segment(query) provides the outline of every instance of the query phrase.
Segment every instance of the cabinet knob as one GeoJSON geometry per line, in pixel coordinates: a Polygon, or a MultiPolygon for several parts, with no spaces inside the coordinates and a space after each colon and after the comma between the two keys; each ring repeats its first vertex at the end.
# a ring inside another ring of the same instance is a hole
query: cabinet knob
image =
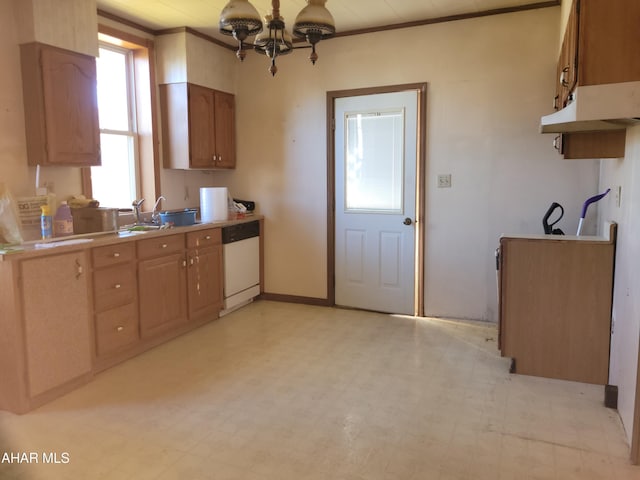
{"type": "Polygon", "coordinates": [[[182,267],[185,268],[186,268],[187,264],[187,262],[184,258],[182,262],[182,267]]]}
{"type": "Polygon", "coordinates": [[[115,289],[119,289],[121,288],[121,284],[115,284],[113,288],[115,289]]]}
{"type": "Polygon", "coordinates": [[[120,253],[118,252],[114,252],[112,256],[115,258],[118,258],[120,255],[120,253]]]}
{"type": "Polygon", "coordinates": [[[220,162],[222,162],[222,155],[219,155],[218,160],[220,162]]]}
{"type": "Polygon", "coordinates": [[[116,331],[118,332],[122,332],[124,329],[124,327],[122,326],[118,326],[117,328],[116,326],[116,331]]]}
{"type": "Polygon", "coordinates": [[[217,155],[214,154],[212,157],[213,162],[215,163],[217,160],[217,155]]]}
{"type": "Polygon", "coordinates": [[[167,248],[169,246],[166,244],[162,244],[161,247],[163,249],[167,248]]]}
{"type": "Polygon", "coordinates": [[[211,236],[209,235],[207,235],[203,238],[206,240],[211,240],[211,236]]]}

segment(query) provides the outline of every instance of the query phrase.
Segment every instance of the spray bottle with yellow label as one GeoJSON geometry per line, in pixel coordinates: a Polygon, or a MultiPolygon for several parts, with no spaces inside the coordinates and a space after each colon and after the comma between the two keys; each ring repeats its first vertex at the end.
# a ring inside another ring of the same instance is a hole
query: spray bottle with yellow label
{"type": "Polygon", "coordinates": [[[52,225],[52,218],[50,208],[48,204],[41,206],[41,231],[42,239],[48,239],[52,238],[53,234],[52,225]]]}

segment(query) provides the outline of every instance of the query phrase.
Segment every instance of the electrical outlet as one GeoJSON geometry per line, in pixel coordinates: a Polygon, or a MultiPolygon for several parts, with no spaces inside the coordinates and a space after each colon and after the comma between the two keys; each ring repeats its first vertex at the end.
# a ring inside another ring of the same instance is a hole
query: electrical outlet
{"type": "Polygon", "coordinates": [[[438,188],[450,188],[451,186],[451,174],[439,174],[437,177],[437,184],[438,188]]]}

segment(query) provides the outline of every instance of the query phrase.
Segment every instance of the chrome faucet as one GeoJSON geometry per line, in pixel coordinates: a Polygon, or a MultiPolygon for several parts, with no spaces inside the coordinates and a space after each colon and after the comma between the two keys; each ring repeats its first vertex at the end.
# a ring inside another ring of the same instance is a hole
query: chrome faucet
{"type": "Polygon", "coordinates": [[[132,205],[134,212],[135,223],[138,224],[140,223],[140,209],[142,205],[144,202],[144,198],[141,199],[133,200],[132,205]]]}
{"type": "Polygon", "coordinates": [[[160,195],[157,199],[153,208],[152,213],[151,219],[152,223],[156,224],[160,224],[159,217],[158,206],[161,200],[166,200],[165,196],[160,195]]]}

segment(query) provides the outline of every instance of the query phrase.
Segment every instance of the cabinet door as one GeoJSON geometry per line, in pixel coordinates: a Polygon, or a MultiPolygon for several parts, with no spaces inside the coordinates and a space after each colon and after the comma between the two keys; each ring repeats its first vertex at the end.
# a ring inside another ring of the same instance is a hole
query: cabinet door
{"type": "Polygon", "coordinates": [[[222,247],[219,245],[202,249],[194,249],[189,252],[188,279],[188,294],[189,318],[192,319],[208,315],[216,317],[222,306],[222,247]]]}
{"type": "Polygon", "coordinates": [[[86,374],[91,371],[91,349],[89,291],[86,270],[87,262],[85,252],[78,252],[22,261],[21,266],[21,286],[24,315],[27,365],[29,393],[32,397],[86,374]]]}
{"type": "Polygon", "coordinates": [[[223,92],[215,91],[214,97],[215,103],[215,136],[216,154],[217,158],[216,163],[216,167],[221,168],[235,168],[236,163],[235,152],[235,100],[233,95],[223,92]]]}
{"type": "Polygon", "coordinates": [[[215,127],[214,114],[214,99],[213,90],[193,84],[189,84],[188,90],[189,94],[189,133],[190,155],[190,168],[212,168],[214,165],[215,146],[214,131],[215,127]]]}
{"type": "Polygon", "coordinates": [[[138,270],[138,283],[140,318],[140,328],[142,338],[147,338],[171,329],[186,320],[186,263],[182,252],[140,262],[138,270]]]}
{"type": "Polygon", "coordinates": [[[634,81],[640,80],[640,57],[637,53],[637,46],[640,41],[640,31],[637,27],[640,23],[640,2],[636,0],[618,0],[614,2],[606,0],[580,0],[578,8],[579,14],[578,39],[579,43],[578,49],[579,59],[578,81],[580,85],[593,85],[634,81]]]}
{"type": "Polygon", "coordinates": [[[561,139],[561,151],[564,159],[624,158],[625,152],[626,130],[611,130],[613,131],[591,132],[578,132],[562,134],[561,139]]]}
{"type": "Polygon", "coordinates": [[[557,84],[556,91],[557,95],[555,105],[559,109],[564,108],[568,102],[570,93],[576,85],[578,72],[577,67],[578,60],[577,53],[578,29],[578,4],[574,1],[569,17],[563,40],[560,56],[557,68],[557,84]]]}
{"type": "Polygon", "coordinates": [[[47,134],[48,164],[83,166],[100,165],[100,148],[96,85],[96,67],[95,58],[85,55],[58,49],[43,48],[41,53],[42,75],[44,102],[44,110],[47,134]]]}

